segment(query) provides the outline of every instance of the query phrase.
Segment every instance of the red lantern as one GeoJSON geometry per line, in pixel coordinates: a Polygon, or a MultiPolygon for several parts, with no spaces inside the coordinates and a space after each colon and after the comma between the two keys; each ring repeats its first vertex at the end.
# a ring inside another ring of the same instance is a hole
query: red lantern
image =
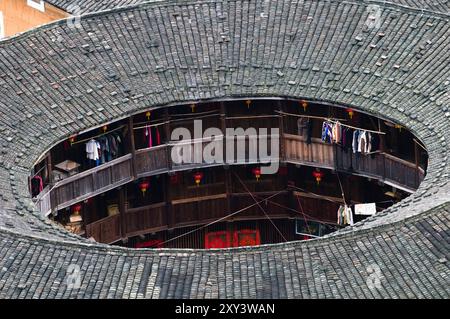
{"type": "Polygon", "coordinates": [[[318,169],[316,169],[312,174],[315,179],[316,179],[317,185],[319,185],[324,175],[324,173],[318,169]]]}
{"type": "Polygon", "coordinates": [[[150,185],[150,183],[146,180],[143,181],[139,183],[139,188],[141,191],[143,195],[144,196],[150,185]]]}
{"type": "Polygon", "coordinates": [[[253,168],[252,172],[254,175],[257,181],[259,181],[259,180],[261,176],[261,170],[258,166],[257,168],[253,168]]]}
{"type": "Polygon", "coordinates": [[[77,215],[81,212],[82,206],[81,204],[77,204],[73,206],[72,207],[72,212],[77,215]]]}
{"type": "Polygon", "coordinates": [[[308,103],[306,101],[302,100],[301,99],[300,104],[303,108],[303,109],[305,113],[308,105],[308,103]]]}
{"type": "Polygon", "coordinates": [[[202,172],[196,172],[195,174],[194,172],[193,178],[194,176],[194,180],[197,186],[199,186],[204,175],[202,172]]]}
{"type": "Polygon", "coordinates": [[[73,144],[76,140],[76,135],[74,135],[69,138],[70,144],[70,145],[74,145],[73,144]]]}
{"type": "Polygon", "coordinates": [[[351,118],[349,119],[352,119],[354,114],[354,110],[350,108],[347,108],[346,111],[347,112],[349,117],[351,118]]]}

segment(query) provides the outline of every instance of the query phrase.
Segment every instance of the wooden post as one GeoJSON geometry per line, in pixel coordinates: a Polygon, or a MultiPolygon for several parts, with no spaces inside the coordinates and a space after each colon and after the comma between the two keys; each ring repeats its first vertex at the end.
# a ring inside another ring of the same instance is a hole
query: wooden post
{"type": "Polygon", "coordinates": [[[415,164],[415,184],[417,188],[419,185],[419,152],[417,143],[414,139],[413,142],[414,142],[414,146],[415,164]]]}
{"type": "Polygon", "coordinates": [[[133,121],[133,117],[131,115],[128,120],[128,144],[130,151],[132,155],[131,168],[132,174],[134,179],[137,177],[136,162],[135,141],[134,138],[133,121]]]}
{"type": "Polygon", "coordinates": [[[126,208],[126,200],[127,196],[125,187],[121,187],[117,190],[119,191],[119,196],[118,200],[120,220],[120,235],[122,239],[122,240],[127,238],[126,219],[125,220],[126,208]]]}
{"type": "Polygon", "coordinates": [[[168,174],[165,174],[163,179],[164,195],[164,199],[166,208],[165,217],[165,223],[170,231],[173,228],[174,220],[171,189],[169,178],[170,178],[168,174]]]}
{"type": "Polygon", "coordinates": [[[164,108],[164,129],[166,140],[166,152],[167,164],[168,170],[171,170],[172,169],[171,150],[169,144],[169,143],[171,139],[170,129],[169,118],[168,107],[164,108]]]}
{"type": "Polygon", "coordinates": [[[225,184],[227,207],[226,206],[227,212],[227,214],[230,214],[232,209],[231,200],[231,181],[230,168],[231,167],[226,164],[226,142],[227,144],[226,135],[226,110],[224,102],[220,102],[221,129],[223,134],[223,157],[225,161],[224,166],[224,172],[225,184]]]}
{"type": "Polygon", "coordinates": [[[224,171],[225,181],[226,199],[227,203],[226,202],[227,208],[227,215],[231,213],[232,213],[231,196],[231,178],[230,169],[232,169],[228,166],[229,167],[225,167],[224,171]]]}
{"type": "Polygon", "coordinates": [[[52,185],[53,183],[52,169],[52,165],[51,152],[49,151],[47,155],[46,161],[47,169],[48,179],[49,185],[52,185]]]}
{"type": "Polygon", "coordinates": [[[286,155],[285,154],[285,149],[284,130],[284,119],[282,114],[283,112],[283,106],[282,101],[277,101],[279,112],[280,110],[279,119],[279,143],[280,160],[283,162],[285,162],[286,155]]]}

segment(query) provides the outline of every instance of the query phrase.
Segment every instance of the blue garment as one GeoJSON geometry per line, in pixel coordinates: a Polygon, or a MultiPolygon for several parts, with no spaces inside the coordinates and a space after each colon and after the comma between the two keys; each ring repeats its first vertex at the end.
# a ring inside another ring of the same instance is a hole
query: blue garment
{"type": "Polygon", "coordinates": [[[333,142],[332,141],[332,128],[329,122],[323,122],[322,131],[322,141],[329,143],[333,142]]]}
{"type": "Polygon", "coordinates": [[[359,130],[355,130],[353,133],[353,137],[352,146],[353,153],[357,153],[358,151],[358,145],[359,135],[360,131],[359,130]]]}

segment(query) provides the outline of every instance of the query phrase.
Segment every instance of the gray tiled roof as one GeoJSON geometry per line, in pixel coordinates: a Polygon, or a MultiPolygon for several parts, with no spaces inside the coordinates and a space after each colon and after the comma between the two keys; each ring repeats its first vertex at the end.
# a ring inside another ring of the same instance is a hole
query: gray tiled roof
{"type": "Polygon", "coordinates": [[[380,28],[367,28],[367,5],[384,2],[338,1],[216,1],[165,2],[147,3],[81,17],[81,28],[74,28],[64,20],[0,42],[0,297],[283,297],[450,297],[448,260],[450,193],[448,128],[450,124],[449,67],[450,32],[448,11],[440,13],[387,3],[383,5],[380,28]],[[306,98],[352,106],[398,122],[409,128],[427,146],[430,159],[426,178],[417,192],[405,200],[363,222],[318,240],[252,248],[217,251],[165,250],[161,252],[115,248],[88,242],[44,220],[31,202],[27,189],[29,169],[43,152],[72,133],[155,106],[231,96],[235,97],[270,96],[306,98]],[[67,266],[72,263],[81,265],[82,289],[68,291],[65,282],[67,266]],[[378,264],[383,276],[381,289],[370,290],[367,285],[368,266],[378,264]]]}
{"type": "MultiPolygon", "coordinates": [[[[45,1],[55,6],[70,12],[76,10],[80,10],[80,13],[94,12],[117,8],[148,2],[161,2],[164,0],[47,0],[45,1]]],[[[401,6],[438,12],[444,12],[448,13],[450,8],[450,0],[402,0],[376,1],[367,1],[361,0],[359,1],[368,5],[372,3],[382,6],[386,4],[395,4],[401,6]]],[[[167,0],[163,2],[181,3],[186,2],[186,0],[167,0]]]]}

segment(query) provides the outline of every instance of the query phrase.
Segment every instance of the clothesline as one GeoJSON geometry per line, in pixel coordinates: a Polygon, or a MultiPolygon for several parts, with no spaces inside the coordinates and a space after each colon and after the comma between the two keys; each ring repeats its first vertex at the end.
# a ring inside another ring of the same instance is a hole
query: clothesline
{"type": "MultiPolygon", "coordinates": [[[[334,200],[326,196],[318,194],[315,193],[296,186],[294,185],[289,186],[303,192],[306,194],[310,194],[310,195],[319,199],[327,200],[327,201],[338,204],[342,204],[344,203],[336,200],[334,200]]],[[[393,202],[393,200],[387,200],[383,201],[373,202],[376,204],[380,204],[384,203],[393,202]]],[[[362,204],[361,202],[357,201],[352,201],[347,205],[351,205],[362,204]]],[[[383,209],[382,207],[376,206],[379,209],[383,209]]]]}
{"type": "MultiPolygon", "coordinates": [[[[284,115],[292,116],[296,117],[307,118],[318,119],[325,120],[329,120],[329,118],[327,117],[319,116],[305,115],[290,113],[279,111],[274,111],[277,113],[284,115]]],[[[346,119],[342,119],[336,118],[335,120],[343,121],[347,121],[346,119]]]]}
{"type": "Polygon", "coordinates": [[[159,119],[154,119],[156,120],[151,120],[143,122],[134,122],[133,125],[138,125],[138,126],[140,125],[154,123],[160,121],[159,119]]]}
{"type": "Polygon", "coordinates": [[[74,142],[71,144],[73,145],[86,142],[97,138],[111,133],[121,129],[126,126],[124,125],[123,125],[111,130],[97,135],[93,137],[88,138],[74,142]]]}
{"type": "MultiPolygon", "coordinates": [[[[359,130],[368,132],[376,134],[380,134],[385,135],[386,133],[384,132],[371,130],[357,127],[345,124],[339,122],[340,125],[343,126],[355,129],[355,130],[359,130]]],[[[328,119],[326,120],[335,124],[339,121],[337,121],[332,119],[328,119]]]]}
{"type": "Polygon", "coordinates": [[[178,122],[188,121],[191,120],[195,120],[208,117],[212,117],[220,115],[220,114],[216,113],[218,114],[214,113],[216,114],[211,114],[200,116],[195,116],[187,118],[183,118],[177,119],[169,120],[169,123],[178,122]]]}
{"type": "Polygon", "coordinates": [[[205,225],[203,225],[197,228],[177,236],[169,239],[160,244],[163,245],[167,243],[180,238],[188,235],[208,227],[221,221],[231,217],[241,212],[249,209],[255,206],[268,200],[269,199],[274,197],[282,193],[285,190],[281,190],[265,199],[249,205],[248,206],[238,210],[223,217],[217,219],[205,225]]]}
{"type": "Polygon", "coordinates": [[[281,111],[274,111],[283,115],[295,116],[298,117],[307,118],[320,119],[334,123],[337,123],[338,120],[340,125],[358,130],[360,130],[377,134],[387,134],[384,132],[371,130],[357,127],[346,124],[341,123],[341,121],[346,121],[346,119],[342,119],[332,118],[320,116],[313,116],[296,114],[283,112],[281,111]]]}
{"type": "Polygon", "coordinates": [[[197,113],[199,112],[184,113],[176,114],[172,114],[169,116],[177,117],[189,115],[192,116],[199,115],[210,114],[217,115],[221,115],[215,110],[211,110],[213,111],[208,111],[197,113]]]}
{"type": "Polygon", "coordinates": [[[169,121],[164,122],[155,124],[147,125],[143,126],[133,127],[133,130],[136,130],[146,128],[156,127],[159,126],[169,123],[169,121]]]}

